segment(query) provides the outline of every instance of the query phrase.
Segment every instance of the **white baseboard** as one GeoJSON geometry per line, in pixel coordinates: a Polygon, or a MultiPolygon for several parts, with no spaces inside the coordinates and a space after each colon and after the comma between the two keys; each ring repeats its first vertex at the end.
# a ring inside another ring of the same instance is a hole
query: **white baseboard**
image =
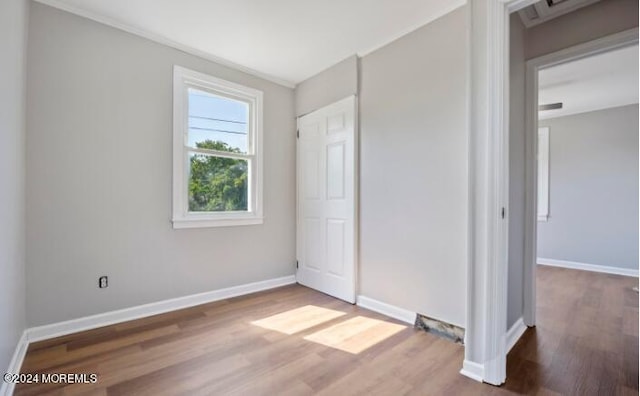
{"type": "Polygon", "coordinates": [[[99,314],[75,319],[27,329],[28,342],[34,342],[105,326],[177,310],[216,301],[288,285],[297,282],[294,275],[236,286],[177,298],[147,304],[99,314]]]}
{"type": "Polygon", "coordinates": [[[562,260],[543,258],[537,258],[537,264],[542,265],[573,269],[604,273],[634,277],[638,277],[639,273],[638,269],[630,269],[598,265],[562,260]]]}
{"type": "Polygon", "coordinates": [[[511,350],[524,333],[526,331],[527,327],[524,322],[523,318],[521,316],[508,331],[506,335],[506,348],[507,354],[511,350]]]}
{"type": "MultiPolygon", "coordinates": [[[[6,373],[16,374],[20,373],[20,370],[29,345],[28,334],[27,330],[24,330],[16,346],[14,353],[7,369],[6,373]]],[[[14,390],[15,384],[2,381],[0,384],[0,396],[8,396],[12,395],[14,390]]]]}
{"type": "Polygon", "coordinates": [[[479,382],[483,382],[484,374],[484,366],[481,364],[466,360],[463,360],[463,367],[460,372],[461,374],[479,382]]]}
{"type": "Polygon", "coordinates": [[[357,296],[357,305],[370,310],[413,325],[415,323],[416,313],[410,311],[364,296],[357,296]]]}

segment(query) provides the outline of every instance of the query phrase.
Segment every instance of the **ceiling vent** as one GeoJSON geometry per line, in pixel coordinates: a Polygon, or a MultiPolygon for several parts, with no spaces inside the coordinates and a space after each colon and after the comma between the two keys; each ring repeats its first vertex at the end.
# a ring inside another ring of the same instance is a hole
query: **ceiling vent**
{"type": "Polygon", "coordinates": [[[519,11],[520,18],[526,27],[531,27],[586,6],[599,1],[600,0],[542,0],[519,11]]]}

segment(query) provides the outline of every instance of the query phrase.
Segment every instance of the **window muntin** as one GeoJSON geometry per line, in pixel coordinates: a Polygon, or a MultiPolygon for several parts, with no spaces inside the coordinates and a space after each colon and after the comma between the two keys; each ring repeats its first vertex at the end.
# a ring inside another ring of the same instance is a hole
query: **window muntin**
{"type": "Polygon", "coordinates": [[[261,146],[262,92],[176,66],[174,72],[174,188],[173,223],[175,228],[254,224],[262,223],[262,175],[261,146]]]}
{"type": "Polygon", "coordinates": [[[249,120],[250,114],[250,105],[243,101],[217,95],[195,88],[188,88],[189,116],[188,123],[189,127],[187,145],[191,147],[199,147],[198,143],[209,141],[225,143],[226,148],[218,147],[218,151],[228,151],[242,153],[247,153],[250,135],[248,130],[250,126],[249,120]]]}

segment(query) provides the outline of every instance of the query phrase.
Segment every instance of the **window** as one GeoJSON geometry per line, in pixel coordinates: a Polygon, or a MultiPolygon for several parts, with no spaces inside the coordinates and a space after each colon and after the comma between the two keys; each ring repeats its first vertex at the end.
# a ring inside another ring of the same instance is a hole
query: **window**
{"type": "Polygon", "coordinates": [[[538,221],[547,221],[549,216],[549,127],[538,128],[538,151],[537,174],[537,213],[538,221]]]}
{"type": "Polygon", "coordinates": [[[174,66],[173,192],[173,228],[209,227],[257,224],[262,223],[262,158],[261,154],[262,116],[262,92],[180,67],[174,66]]]}

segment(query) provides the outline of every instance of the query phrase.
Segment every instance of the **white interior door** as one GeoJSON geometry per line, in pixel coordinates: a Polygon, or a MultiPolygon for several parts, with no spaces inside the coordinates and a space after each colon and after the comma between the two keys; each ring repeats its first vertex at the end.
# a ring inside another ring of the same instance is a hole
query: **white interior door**
{"type": "Polygon", "coordinates": [[[356,225],[356,180],[355,121],[355,97],[351,96],[298,119],[297,162],[297,258],[298,262],[297,281],[302,284],[351,303],[355,303],[356,225]]]}

